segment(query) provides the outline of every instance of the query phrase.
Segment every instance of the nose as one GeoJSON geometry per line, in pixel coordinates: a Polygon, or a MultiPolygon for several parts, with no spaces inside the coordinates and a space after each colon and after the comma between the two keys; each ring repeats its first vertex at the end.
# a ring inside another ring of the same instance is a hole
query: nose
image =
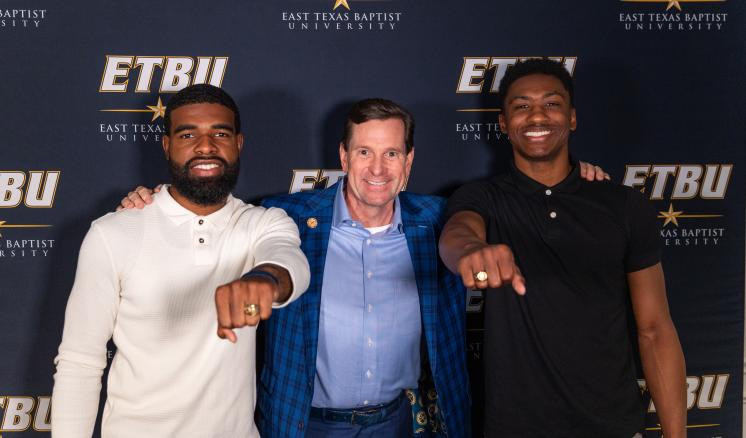
{"type": "Polygon", "coordinates": [[[536,123],[543,122],[549,119],[545,111],[545,107],[542,105],[536,105],[531,108],[531,112],[529,116],[529,121],[536,123]]]}
{"type": "Polygon", "coordinates": [[[217,147],[212,136],[210,135],[201,135],[195,145],[195,153],[203,155],[211,155],[217,151],[217,147]]]}
{"type": "Polygon", "coordinates": [[[368,169],[371,174],[377,176],[383,174],[385,168],[383,160],[384,160],[383,156],[375,156],[371,162],[368,169]]]}

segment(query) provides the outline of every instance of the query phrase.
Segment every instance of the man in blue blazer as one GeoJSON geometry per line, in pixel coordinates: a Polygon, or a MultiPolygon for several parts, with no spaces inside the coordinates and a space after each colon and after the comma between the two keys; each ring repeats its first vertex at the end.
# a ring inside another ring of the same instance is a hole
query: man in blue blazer
{"type": "Polygon", "coordinates": [[[438,258],[437,243],[442,226],[443,198],[403,192],[414,156],[412,116],[396,103],[381,99],[366,99],[355,104],[349,113],[339,152],[346,179],[328,189],[269,198],[262,205],[283,208],[299,227],[303,250],[312,269],[311,286],[299,300],[276,312],[264,325],[266,332],[265,361],[258,387],[258,423],[263,437],[341,436],[405,436],[434,430],[453,437],[469,436],[469,401],[465,346],[465,292],[458,279],[445,268],[438,258]],[[435,388],[421,388],[432,381],[435,388]]]}

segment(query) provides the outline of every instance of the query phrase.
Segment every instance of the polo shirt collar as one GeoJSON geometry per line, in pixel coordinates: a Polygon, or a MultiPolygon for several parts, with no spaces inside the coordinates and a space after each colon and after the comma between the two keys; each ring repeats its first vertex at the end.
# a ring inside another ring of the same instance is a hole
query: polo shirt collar
{"type": "Polygon", "coordinates": [[[213,225],[219,229],[225,228],[227,226],[234,209],[234,204],[237,200],[229,193],[225,205],[218,210],[204,217],[199,216],[184,207],[175,200],[170,194],[168,189],[171,185],[163,185],[161,191],[153,195],[165,216],[169,218],[175,225],[179,226],[198,217],[202,218],[208,223],[213,225]]]}
{"type": "Polygon", "coordinates": [[[510,167],[510,173],[513,181],[517,188],[523,193],[528,195],[551,188],[553,192],[574,193],[581,187],[580,167],[578,162],[571,157],[571,170],[567,177],[553,187],[546,186],[531,178],[518,169],[513,159],[511,160],[510,167]]]}
{"type": "MultiPolygon", "coordinates": [[[[339,182],[333,205],[333,209],[332,226],[338,228],[343,225],[350,225],[355,221],[351,218],[344,194],[344,190],[347,180],[345,177],[343,180],[339,182]]],[[[399,196],[396,196],[394,203],[394,213],[392,219],[392,226],[390,231],[394,231],[399,233],[403,233],[403,225],[401,217],[401,210],[399,196]]]]}

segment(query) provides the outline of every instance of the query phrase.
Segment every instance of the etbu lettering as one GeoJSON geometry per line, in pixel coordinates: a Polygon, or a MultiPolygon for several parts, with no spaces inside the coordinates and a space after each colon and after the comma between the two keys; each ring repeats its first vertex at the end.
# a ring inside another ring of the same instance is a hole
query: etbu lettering
{"type": "Polygon", "coordinates": [[[54,202],[55,196],[61,173],[60,171],[32,171],[28,172],[28,184],[26,174],[22,171],[5,171],[0,173],[0,208],[13,208],[19,206],[22,199],[28,208],[51,208],[54,202]]]}
{"type": "MultiPolygon", "coordinates": [[[[458,81],[457,88],[457,93],[481,93],[483,88],[486,72],[494,69],[494,73],[489,92],[497,94],[500,82],[509,68],[517,62],[533,58],[531,57],[465,57],[463,62],[461,74],[458,81]]],[[[577,61],[577,57],[548,57],[558,62],[562,62],[567,70],[572,75],[577,61]]]]}
{"type": "Polygon", "coordinates": [[[640,188],[648,193],[651,200],[662,200],[667,188],[672,187],[670,199],[692,199],[698,196],[702,199],[724,199],[733,169],[733,164],[682,165],[666,165],[647,164],[643,165],[627,165],[623,184],[635,188],[640,188]],[[648,189],[648,183],[652,179],[652,186],[648,189]],[[668,183],[672,181],[672,186],[668,183]]]}
{"type": "Polygon", "coordinates": [[[165,93],[174,93],[189,85],[207,83],[217,86],[221,86],[228,63],[229,57],[199,57],[147,56],[133,56],[127,55],[121,56],[107,55],[99,91],[124,93],[128,91],[131,71],[138,70],[135,92],[142,93],[150,92],[155,71],[160,68],[163,72],[158,92],[165,93]]]}

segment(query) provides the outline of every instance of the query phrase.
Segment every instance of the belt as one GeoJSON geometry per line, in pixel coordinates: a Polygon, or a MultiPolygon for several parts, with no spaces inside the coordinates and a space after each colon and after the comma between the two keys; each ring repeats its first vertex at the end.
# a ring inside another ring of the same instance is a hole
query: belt
{"type": "Polygon", "coordinates": [[[379,405],[350,409],[340,409],[311,407],[311,418],[335,422],[341,422],[363,426],[369,426],[380,423],[385,420],[387,416],[398,409],[403,398],[405,398],[403,391],[402,394],[390,402],[379,405]]]}

